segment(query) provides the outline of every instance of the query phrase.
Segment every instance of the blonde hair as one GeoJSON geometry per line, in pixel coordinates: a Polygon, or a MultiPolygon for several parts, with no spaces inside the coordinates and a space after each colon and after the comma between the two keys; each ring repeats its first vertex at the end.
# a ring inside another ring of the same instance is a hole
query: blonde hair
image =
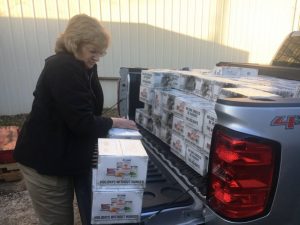
{"type": "Polygon", "coordinates": [[[55,51],[56,53],[63,52],[67,52],[71,53],[75,55],[79,52],[79,48],[84,44],[91,44],[95,46],[99,52],[104,52],[107,48],[109,44],[110,40],[110,36],[106,29],[102,26],[98,20],[87,15],[83,14],[80,14],[75,16],[70,19],[67,26],[65,30],[56,41],[55,51]]]}

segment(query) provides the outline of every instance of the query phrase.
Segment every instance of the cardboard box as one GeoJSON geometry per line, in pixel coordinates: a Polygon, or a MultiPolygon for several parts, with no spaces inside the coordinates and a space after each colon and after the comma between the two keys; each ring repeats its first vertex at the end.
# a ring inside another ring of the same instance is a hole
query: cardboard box
{"type": "Polygon", "coordinates": [[[160,87],[164,87],[171,88],[173,84],[174,76],[174,75],[170,70],[162,69],[154,69],[152,70],[143,70],[141,73],[141,84],[142,86],[146,86],[151,88],[160,87]]]}
{"type": "Polygon", "coordinates": [[[184,71],[180,71],[180,75],[181,75],[183,79],[182,80],[184,84],[184,86],[183,90],[187,92],[193,92],[195,90],[196,82],[196,78],[199,77],[207,76],[209,70],[205,70],[204,68],[203,70],[199,69],[201,70],[184,71]]]}
{"type": "Polygon", "coordinates": [[[185,160],[186,149],[185,144],[185,140],[183,136],[177,135],[177,134],[173,132],[172,135],[170,147],[171,147],[171,151],[176,155],[183,160],[185,160]]]}
{"type": "Polygon", "coordinates": [[[112,128],[108,131],[108,135],[107,138],[122,139],[135,139],[139,140],[142,139],[142,136],[138,130],[129,129],[121,128],[112,128]]]}
{"type": "Polygon", "coordinates": [[[186,125],[185,128],[185,135],[184,135],[186,142],[196,146],[197,148],[201,148],[202,150],[204,143],[204,136],[202,132],[198,130],[193,128],[186,125]]]}
{"type": "Polygon", "coordinates": [[[195,88],[193,92],[193,94],[194,94],[201,97],[206,99],[209,100],[212,98],[213,87],[214,81],[211,77],[207,76],[206,77],[202,76],[203,77],[197,77],[195,80],[195,88]]]}
{"type": "Polygon", "coordinates": [[[204,144],[203,149],[208,155],[210,153],[211,141],[212,137],[211,139],[211,136],[206,136],[205,134],[204,139],[204,144]]]}
{"type": "Polygon", "coordinates": [[[163,90],[161,93],[161,105],[163,109],[168,110],[172,112],[174,108],[174,104],[176,96],[177,97],[184,96],[187,94],[183,92],[178,90],[172,89],[170,90],[163,90]]]}
{"type": "Polygon", "coordinates": [[[212,93],[210,100],[214,102],[217,100],[222,89],[223,88],[233,88],[241,86],[243,83],[236,80],[231,79],[227,78],[214,76],[213,78],[214,80],[212,88],[212,93]]]}
{"type": "Polygon", "coordinates": [[[92,195],[92,207],[91,224],[107,224],[132,223],[136,223],[140,222],[141,216],[143,193],[143,189],[113,189],[109,190],[93,191],[92,195]]]}
{"type": "Polygon", "coordinates": [[[189,70],[193,73],[195,73],[201,75],[211,75],[212,74],[212,70],[208,69],[202,69],[204,68],[200,69],[193,69],[189,70]]]}
{"type": "Polygon", "coordinates": [[[188,95],[187,95],[175,97],[174,105],[173,109],[173,113],[177,116],[183,117],[184,116],[184,112],[185,106],[193,103],[198,101],[202,101],[202,99],[197,96],[194,96],[190,94],[188,95]]]}
{"type": "Polygon", "coordinates": [[[188,165],[192,168],[198,173],[203,176],[207,173],[208,161],[208,155],[203,152],[199,151],[198,149],[193,147],[192,145],[186,144],[186,164],[188,165]]]}
{"type": "Polygon", "coordinates": [[[147,166],[148,160],[148,156],[140,140],[118,139],[111,139],[100,138],[98,141],[98,162],[97,169],[93,170],[93,190],[98,190],[102,188],[114,188],[118,187],[133,188],[144,188],[146,183],[147,166]]]}
{"type": "Polygon", "coordinates": [[[151,132],[153,132],[153,121],[152,117],[148,116],[150,115],[145,114],[144,113],[143,118],[142,126],[146,129],[151,132]]]}
{"type": "Polygon", "coordinates": [[[154,95],[154,88],[152,88],[145,86],[140,86],[139,99],[141,101],[148,104],[152,104],[153,103],[154,95]]]}
{"type": "Polygon", "coordinates": [[[144,106],[144,111],[147,115],[152,116],[153,112],[153,106],[151,104],[145,103],[144,106]]]}
{"type": "Polygon", "coordinates": [[[250,88],[223,88],[220,93],[219,98],[241,98],[245,97],[250,98],[279,98],[280,96],[263,91],[250,88]]]}
{"type": "Polygon", "coordinates": [[[153,129],[152,133],[157,137],[160,138],[161,130],[161,117],[159,116],[154,115],[152,116],[153,124],[153,129]]]}
{"type": "Polygon", "coordinates": [[[158,115],[160,115],[162,110],[162,91],[165,89],[155,89],[154,92],[153,107],[153,114],[158,115]]]}
{"type": "Polygon", "coordinates": [[[205,115],[206,110],[212,109],[214,106],[212,103],[204,99],[202,100],[204,101],[200,101],[189,104],[186,105],[184,111],[184,118],[185,124],[196,129],[200,131],[202,131],[203,127],[204,113],[205,115]]]}
{"type": "Polygon", "coordinates": [[[177,81],[174,84],[175,89],[179,89],[178,90],[190,92],[194,90],[195,84],[195,78],[194,73],[193,73],[189,71],[179,71],[179,77],[177,81]]]}
{"type": "Polygon", "coordinates": [[[213,74],[215,75],[219,75],[231,77],[252,76],[257,76],[258,74],[258,69],[252,68],[237,67],[227,66],[216,66],[213,70],[213,74]]]}
{"type": "Polygon", "coordinates": [[[259,90],[270,93],[278,95],[284,98],[290,98],[295,96],[295,90],[291,88],[286,87],[282,87],[268,86],[256,84],[246,84],[245,87],[254,89],[259,90]]]}
{"type": "Polygon", "coordinates": [[[184,82],[185,82],[184,85],[184,90],[188,92],[192,92],[191,93],[195,90],[196,82],[196,77],[192,75],[187,75],[186,77],[185,75],[184,82]]]}
{"type": "Polygon", "coordinates": [[[184,118],[180,118],[176,116],[173,116],[172,130],[173,134],[174,132],[178,134],[179,135],[184,136],[185,132],[184,133],[185,129],[185,123],[183,119],[184,118]]]}
{"type": "Polygon", "coordinates": [[[161,124],[165,126],[166,126],[171,129],[172,128],[173,120],[173,113],[164,109],[163,109],[161,113],[161,124]]]}
{"type": "Polygon", "coordinates": [[[183,75],[179,72],[181,71],[173,71],[173,74],[174,78],[172,84],[172,88],[183,91],[185,90],[185,84],[186,76],[183,75]]]}
{"type": "Polygon", "coordinates": [[[161,126],[160,135],[160,139],[168,145],[170,145],[172,133],[172,129],[171,129],[168,127],[163,125],[161,126]]]}
{"type": "Polygon", "coordinates": [[[135,122],[140,125],[143,125],[144,115],[144,109],[142,108],[137,108],[135,112],[135,122]]]}
{"type": "Polygon", "coordinates": [[[217,117],[216,113],[214,109],[209,109],[211,110],[206,110],[204,116],[203,133],[206,135],[211,137],[212,135],[213,129],[215,125],[217,122],[217,117]]]}

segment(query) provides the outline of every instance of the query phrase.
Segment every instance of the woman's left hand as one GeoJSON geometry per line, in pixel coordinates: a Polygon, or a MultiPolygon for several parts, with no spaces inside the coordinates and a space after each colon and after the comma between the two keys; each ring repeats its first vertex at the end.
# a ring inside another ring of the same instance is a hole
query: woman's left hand
{"type": "Polygon", "coordinates": [[[135,122],[134,121],[122,118],[113,118],[115,117],[111,118],[113,121],[113,126],[111,127],[120,128],[124,128],[129,129],[138,130],[138,129],[135,122]]]}

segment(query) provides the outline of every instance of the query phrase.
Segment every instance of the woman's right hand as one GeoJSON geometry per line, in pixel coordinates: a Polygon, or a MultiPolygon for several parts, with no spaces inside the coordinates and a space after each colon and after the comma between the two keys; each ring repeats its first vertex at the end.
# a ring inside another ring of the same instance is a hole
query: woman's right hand
{"type": "Polygon", "coordinates": [[[116,118],[112,117],[113,123],[112,127],[117,128],[124,128],[129,129],[138,130],[138,129],[135,122],[134,121],[122,118],[116,118]]]}

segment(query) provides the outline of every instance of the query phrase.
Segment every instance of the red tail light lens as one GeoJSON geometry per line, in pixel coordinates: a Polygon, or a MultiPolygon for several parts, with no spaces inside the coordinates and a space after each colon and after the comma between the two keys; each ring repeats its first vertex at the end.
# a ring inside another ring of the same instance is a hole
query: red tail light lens
{"type": "Polygon", "coordinates": [[[235,220],[243,220],[263,215],[267,210],[270,205],[272,196],[277,179],[277,166],[279,144],[275,142],[257,137],[247,135],[217,126],[214,132],[214,137],[212,143],[211,155],[208,176],[208,188],[207,201],[209,206],[220,215],[228,219],[235,220]]]}

